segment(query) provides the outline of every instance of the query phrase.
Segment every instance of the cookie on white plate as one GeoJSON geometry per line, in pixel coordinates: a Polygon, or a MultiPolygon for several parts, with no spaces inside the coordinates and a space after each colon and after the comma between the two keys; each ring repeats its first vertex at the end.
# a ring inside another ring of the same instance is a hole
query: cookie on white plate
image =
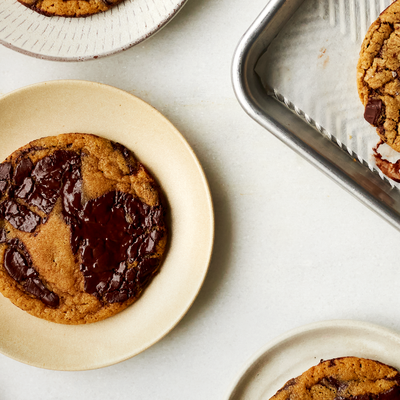
{"type": "Polygon", "coordinates": [[[123,1],[124,0],[18,0],[19,2],[33,10],[42,14],[49,16],[76,17],[84,17],[101,12],[107,11],[107,10],[123,1]]]}
{"type": "Polygon", "coordinates": [[[394,368],[386,365],[377,361],[354,357],[344,357],[323,361],[306,371],[301,375],[288,381],[270,400],[348,400],[396,400],[400,399],[400,373],[394,368]]]}

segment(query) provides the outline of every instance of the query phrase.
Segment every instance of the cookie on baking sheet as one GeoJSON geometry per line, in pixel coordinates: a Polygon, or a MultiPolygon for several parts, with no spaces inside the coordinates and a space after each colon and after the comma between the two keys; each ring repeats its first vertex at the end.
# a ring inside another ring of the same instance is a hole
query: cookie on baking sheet
{"type": "Polygon", "coordinates": [[[65,134],[36,140],[14,152],[0,166],[0,292],[20,308],[35,316],[59,323],[76,324],[95,322],[116,314],[137,300],[159,270],[167,239],[164,208],[159,187],[141,163],[137,161],[131,152],[120,144],[89,134],[65,134]]]}
{"type": "Polygon", "coordinates": [[[35,11],[48,16],[78,17],[83,17],[105,11],[118,4],[124,0],[18,0],[19,2],[35,11]]]}
{"type": "Polygon", "coordinates": [[[345,357],[325,361],[321,361],[318,365],[311,368],[298,377],[292,379],[285,384],[270,400],[287,400],[291,399],[314,400],[396,400],[400,399],[400,375],[397,370],[380,362],[367,359],[352,357],[345,357]]]}
{"type": "Polygon", "coordinates": [[[395,150],[400,152],[400,132],[399,128],[400,100],[400,1],[396,1],[388,7],[370,27],[362,44],[357,69],[357,83],[359,96],[365,108],[364,118],[371,124],[377,128],[377,132],[381,139],[395,150]]]}

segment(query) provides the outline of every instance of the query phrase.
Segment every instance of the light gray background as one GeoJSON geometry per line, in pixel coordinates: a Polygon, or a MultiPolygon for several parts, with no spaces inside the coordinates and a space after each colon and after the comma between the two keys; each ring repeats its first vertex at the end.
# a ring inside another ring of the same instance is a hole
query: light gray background
{"type": "Polygon", "coordinates": [[[250,119],[237,103],[231,86],[230,69],[233,52],[243,33],[265,6],[266,0],[190,0],[180,14],[163,30],[146,42],[115,56],[83,63],[60,63],[34,59],[0,46],[0,95],[29,84],[54,79],[87,79],[112,85],[135,94],[161,111],[184,135],[200,159],[210,184],[215,207],[216,225],[215,251],[205,283],[195,303],[177,327],[159,343],[133,359],[104,369],[84,372],[58,372],[42,370],[24,365],[0,355],[0,400],[44,399],[150,399],[192,400],[222,399],[242,366],[251,355],[270,340],[292,328],[320,320],[346,318],[374,322],[400,331],[399,291],[400,273],[398,251],[399,233],[250,119]]]}

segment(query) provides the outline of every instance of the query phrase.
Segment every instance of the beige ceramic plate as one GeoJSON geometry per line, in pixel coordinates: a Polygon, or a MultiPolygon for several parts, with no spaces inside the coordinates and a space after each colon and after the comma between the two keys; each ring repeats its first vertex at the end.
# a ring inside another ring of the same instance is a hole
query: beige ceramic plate
{"type": "Polygon", "coordinates": [[[138,302],[116,316],[94,324],[75,326],[60,325],[36,318],[20,310],[0,295],[0,351],[7,356],[34,366],[58,370],[81,370],[97,368],[113,364],[138,354],[165,336],[179,321],[191,305],[200,289],[208,268],[213,244],[214,224],[211,197],[205,176],[195,155],[185,140],[172,124],[153,108],[141,100],[125,92],[112,87],[85,81],[53,81],[26,87],[0,98],[0,161],[15,150],[35,138],[69,132],[92,133],[123,144],[133,151],[157,179],[166,195],[170,208],[170,245],[161,270],[138,302]]]}
{"type": "Polygon", "coordinates": [[[345,356],[354,356],[377,360],[400,369],[400,334],[379,326],[363,322],[347,320],[337,320],[318,323],[304,326],[282,335],[262,349],[249,361],[236,380],[226,400],[268,400],[290,379],[298,376],[311,367],[319,363],[321,359],[325,360],[345,356]]]}

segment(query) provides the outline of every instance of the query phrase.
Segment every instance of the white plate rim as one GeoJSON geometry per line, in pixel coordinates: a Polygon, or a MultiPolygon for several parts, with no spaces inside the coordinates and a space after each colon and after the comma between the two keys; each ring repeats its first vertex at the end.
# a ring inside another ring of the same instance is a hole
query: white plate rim
{"type": "Polygon", "coordinates": [[[44,60],[66,62],[79,62],[102,58],[122,52],[138,44],[143,42],[153,36],[164,28],[168,23],[172,21],[181,10],[188,0],[182,0],[171,13],[164,18],[162,22],[146,33],[126,45],[118,47],[112,50],[104,52],[105,53],[92,54],[88,56],[70,57],[61,57],[45,55],[20,48],[4,40],[0,39],[0,44],[10,49],[18,52],[22,54],[44,60]]]}
{"type": "MultiPolygon", "coordinates": [[[[209,213],[210,222],[208,231],[209,237],[207,253],[207,258],[201,279],[197,283],[196,290],[194,290],[190,299],[170,323],[170,326],[159,335],[154,337],[148,344],[127,354],[123,357],[84,367],[73,367],[61,368],[49,366],[45,366],[40,363],[28,362],[24,359],[20,357],[16,357],[11,354],[6,352],[0,347],[0,353],[10,358],[28,365],[50,370],[69,371],[81,371],[98,369],[116,364],[127,360],[143,352],[158,342],[171,332],[181,320],[192,306],[200,291],[207,275],[213,252],[215,232],[215,220],[213,203],[211,193],[207,179],[203,169],[195,153],[187,141],[174,125],[161,113],[148,103],[134,95],[128,92],[113,86],[91,81],[70,79],[72,80],[58,80],[46,81],[25,86],[8,93],[0,96],[0,108],[2,101],[15,95],[29,90],[43,87],[46,85],[55,85],[69,83],[94,86],[118,92],[123,95],[132,97],[143,104],[149,107],[165,121],[172,129],[177,139],[183,144],[190,155],[194,163],[201,178],[205,191],[209,213]]],[[[88,325],[92,325],[102,323],[100,322],[88,325]]]]}
{"type": "MultiPolygon", "coordinates": [[[[234,379],[224,397],[225,400],[234,400],[235,391],[245,378],[247,373],[251,370],[264,355],[286,341],[310,332],[316,331],[328,328],[357,328],[378,334],[382,336],[391,337],[399,342],[400,346],[400,333],[392,329],[368,322],[348,319],[339,319],[335,320],[320,321],[308,324],[292,329],[278,336],[274,339],[270,341],[250,357],[246,362],[234,379]]],[[[351,354],[345,354],[342,356],[351,356],[351,354]]],[[[285,382],[281,382],[283,387],[285,382]]],[[[288,378],[294,378],[294,376],[288,378]]]]}

